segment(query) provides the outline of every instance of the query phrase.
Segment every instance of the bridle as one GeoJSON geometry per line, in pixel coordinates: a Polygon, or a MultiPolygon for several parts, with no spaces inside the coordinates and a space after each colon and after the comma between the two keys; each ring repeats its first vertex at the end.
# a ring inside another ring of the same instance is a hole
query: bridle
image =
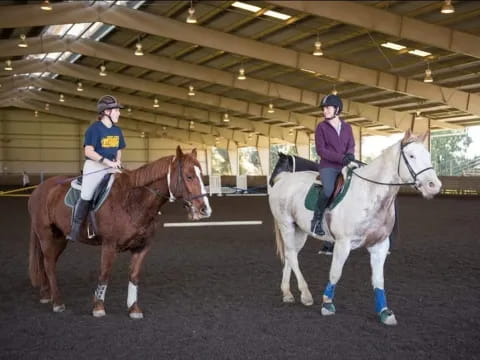
{"type": "Polygon", "coordinates": [[[183,189],[181,193],[183,194],[187,189],[185,181],[183,177],[183,161],[180,157],[174,189],[172,186],[171,179],[171,172],[172,166],[175,161],[175,157],[173,157],[168,169],[167,178],[167,185],[169,193],[169,196],[166,196],[153,189],[149,187],[145,186],[148,190],[157,196],[168,199],[171,203],[179,199],[182,199],[186,207],[190,208],[193,206],[192,201],[201,197],[208,196],[208,193],[205,193],[193,196],[185,197],[183,196],[177,197],[173,194],[177,193],[180,185],[183,189]]]}
{"type": "Polygon", "coordinates": [[[380,185],[394,186],[407,185],[413,185],[417,190],[417,177],[421,174],[429,170],[433,170],[433,167],[428,167],[418,172],[415,172],[409,162],[405,154],[404,149],[408,145],[413,143],[413,141],[404,144],[400,144],[400,151],[397,169],[398,176],[400,177],[400,162],[402,158],[413,180],[412,182],[398,183],[388,183],[380,182],[366,178],[360,175],[352,170],[352,173],[358,177],[368,182],[380,185]]]}

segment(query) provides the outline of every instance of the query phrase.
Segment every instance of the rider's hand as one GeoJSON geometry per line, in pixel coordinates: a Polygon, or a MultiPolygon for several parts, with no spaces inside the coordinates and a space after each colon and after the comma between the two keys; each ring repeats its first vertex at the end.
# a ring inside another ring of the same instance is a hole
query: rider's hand
{"type": "Polygon", "coordinates": [[[121,163],[120,161],[116,161],[106,160],[106,165],[107,165],[112,168],[116,169],[120,169],[121,167],[121,163]]]}
{"type": "Polygon", "coordinates": [[[344,157],[342,162],[344,166],[348,165],[351,162],[355,160],[355,156],[353,154],[349,153],[346,153],[344,157]]]}

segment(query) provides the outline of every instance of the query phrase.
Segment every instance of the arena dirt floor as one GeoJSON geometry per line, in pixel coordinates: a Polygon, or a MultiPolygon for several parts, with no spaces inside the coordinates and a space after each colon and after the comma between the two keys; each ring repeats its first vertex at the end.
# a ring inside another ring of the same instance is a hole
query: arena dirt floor
{"type": "MultiPolygon", "coordinates": [[[[52,313],[50,305],[39,304],[37,290],[32,288],[27,275],[29,222],[25,198],[0,198],[0,269],[2,276],[0,283],[0,359],[371,359],[479,359],[480,348],[480,198],[439,198],[428,201],[416,196],[403,196],[399,199],[401,235],[387,260],[385,275],[389,305],[395,312],[400,325],[393,327],[382,326],[375,317],[368,255],[364,248],[351,253],[336,292],[337,315],[330,317],[320,316],[321,295],[326,284],[331,257],[317,254],[322,242],[310,239],[300,255],[300,263],[316,303],[309,308],[299,304],[282,304],[280,290],[281,264],[275,253],[273,227],[266,197],[212,197],[214,214],[210,220],[263,220],[265,224],[253,226],[186,228],[162,228],[165,221],[186,221],[185,211],[177,204],[167,204],[163,209],[153,249],[147,258],[138,297],[146,317],[142,320],[130,320],[126,312],[128,254],[121,254],[116,263],[106,297],[107,316],[98,320],[91,315],[91,301],[99,269],[99,248],[74,243],[69,245],[58,263],[59,282],[67,308],[63,314],[52,313]]],[[[292,281],[295,296],[298,302],[296,282],[292,281]]]]}

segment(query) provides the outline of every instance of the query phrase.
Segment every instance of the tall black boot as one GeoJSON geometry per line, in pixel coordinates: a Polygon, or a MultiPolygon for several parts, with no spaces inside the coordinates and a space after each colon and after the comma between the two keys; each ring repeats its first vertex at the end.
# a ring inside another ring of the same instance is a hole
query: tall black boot
{"type": "Polygon", "coordinates": [[[92,201],[84,200],[80,198],[76,205],[74,209],[74,214],[72,224],[72,228],[70,234],[66,236],[66,240],[77,241],[80,230],[83,223],[89,211],[91,202],[92,201]]]}
{"type": "Polygon", "coordinates": [[[327,205],[329,199],[324,193],[322,189],[319,193],[317,204],[311,224],[311,231],[316,234],[321,236],[326,234],[325,233],[322,227],[322,222],[323,214],[327,205]]]}

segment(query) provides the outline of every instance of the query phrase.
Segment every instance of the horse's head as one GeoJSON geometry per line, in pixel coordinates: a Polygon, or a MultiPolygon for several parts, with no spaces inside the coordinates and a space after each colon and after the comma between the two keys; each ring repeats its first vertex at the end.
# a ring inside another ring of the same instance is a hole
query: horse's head
{"type": "Polygon", "coordinates": [[[202,179],[202,174],[201,167],[197,159],[197,153],[195,148],[190,154],[184,154],[178,145],[175,158],[173,160],[169,176],[169,189],[176,198],[182,198],[189,213],[189,218],[193,220],[209,217],[212,212],[202,179]]]}
{"type": "Polygon", "coordinates": [[[409,183],[414,183],[413,186],[420,191],[425,198],[429,199],[440,192],[442,184],[438,178],[435,171],[432,166],[430,154],[423,142],[428,134],[426,133],[421,136],[415,136],[408,129],[404,137],[401,142],[401,150],[398,168],[398,173],[402,180],[409,183]]]}

